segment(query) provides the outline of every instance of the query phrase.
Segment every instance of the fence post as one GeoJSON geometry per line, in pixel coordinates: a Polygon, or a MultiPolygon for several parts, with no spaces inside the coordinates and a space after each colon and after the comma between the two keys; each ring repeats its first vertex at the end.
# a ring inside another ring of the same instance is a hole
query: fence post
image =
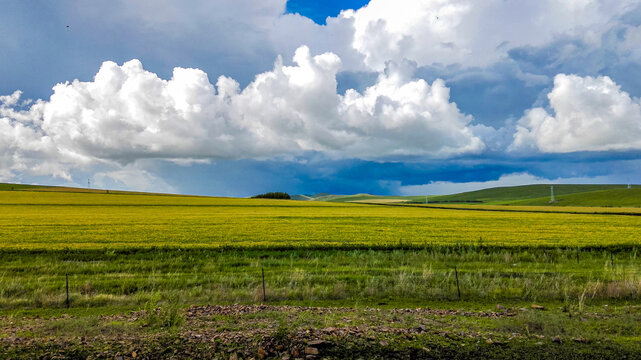
{"type": "Polygon", "coordinates": [[[66,308],[68,308],[70,307],[69,292],[69,285],[68,274],[66,274],[66,308]]]}
{"type": "Polygon", "coordinates": [[[454,267],[456,280],[458,295],[458,299],[461,300],[461,295],[459,281],[457,267],[454,267]]]}
{"type": "Polygon", "coordinates": [[[265,282],[265,278],[264,267],[261,267],[262,274],[262,278],[263,296],[263,302],[266,302],[266,297],[265,282]]]}
{"type": "Polygon", "coordinates": [[[613,260],[613,252],[614,251],[610,250],[610,255],[611,265],[612,269],[614,267],[613,263],[614,265],[613,260]]]}

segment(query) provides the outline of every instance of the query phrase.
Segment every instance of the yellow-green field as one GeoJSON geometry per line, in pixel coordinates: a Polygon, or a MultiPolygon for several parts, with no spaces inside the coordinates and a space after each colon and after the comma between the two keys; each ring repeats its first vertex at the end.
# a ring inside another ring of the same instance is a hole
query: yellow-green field
{"type": "Polygon", "coordinates": [[[381,358],[471,358],[538,359],[540,353],[557,358],[632,358],[641,353],[641,273],[639,265],[641,238],[641,217],[631,213],[636,209],[588,208],[519,207],[454,205],[459,209],[414,205],[345,203],[196,197],[53,188],[18,188],[0,192],[0,358],[128,358],[155,359],[161,357],[202,358],[254,358],[279,359],[298,356],[314,341],[322,358],[370,358],[373,352],[381,358]],[[386,308],[420,308],[412,312],[386,308]],[[316,329],[334,329],[321,335],[316,329]],[[348,336],[335,336],[337,328],[348,336]]]}
{"type": "Polygon", "coordinates": [[[385,204],[397,206],[418,207],[437,209],[466,210],[489,211],[512,212],[549,213],[585,214],[586,215],[620,215],[641,216],[641,208],[633,207],[607,207],[585,206],[565,206],[561,207],[547,206],[517,205],[488,205],[482,204],[478,205],[466,204],[411,204],[383,202],[361,202],[365,204],[385,204]]]}
{"type": "Polygon", "coordinates": [[[176,196],[13,191],[0,191],[0,249],[64,249],[176,247],[272,247],[382,247],[472,244],[517,246],[601,246],[641,244],[641,217],[593,214],[476,211],[334,203],[176,196]]]}

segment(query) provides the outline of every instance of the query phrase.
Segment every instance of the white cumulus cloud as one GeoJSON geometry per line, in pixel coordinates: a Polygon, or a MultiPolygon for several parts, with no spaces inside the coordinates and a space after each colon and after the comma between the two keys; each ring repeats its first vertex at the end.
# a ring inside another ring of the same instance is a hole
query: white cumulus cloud
{"type": "Polygon", "coordinates": [[[423,1],[407,0],[371,0],[368,5],[356,11],[350,10],[341,13],[338,18],[354,22],[353,48],[364,55],[366,65],[380,71],[388,60],[398,61],[404,58],[416,61],[421,65],[458,63],[467,66],[485,66],[499,59],[511,48],[522,46],[541,46],[560,36],[577,36],[588,42],[598,42],[601,35],[614,19],[639,4],[637,0],[525,0],[521,1],[487,0],[482,1],[466,0],[427,0],[423,1]]]}
{"type": "Polygon", "coordinates": [[[445,64],[461,64],[465,66],[486,66],[500,59],[512,48],[526,46],[543,46],[560,37],[573,37],[598,47],[603,33],[613,25],[621,15],[638,5],[638,0],[398,0],[372,0],[365,6],[356,10],[345,10],[335,17],[328,17],[326,25],[317,25],[310,19],[297,14],[285,14],[286,0],[253,1],[249,0],[193,0],[188,4],[171,0],[143,1],[135,0],[97,1],[86,4],[73,2],[66,11],[89,24],[99,24],[98,28],[112,32],[130,29],[126,43],[147,44],[145,52],[162,56],[163,62],[204,64],[201,59],[194,63],[187,54],[205,54],[213,62],[229,71],[241,72],[240,65],[253,71],[265,68],[265,57],[271,54],[289,54],[302,45],[307,45],[315,52],[334,52],[342,58],[347,70],[371,70],[382,71],[388,61],[414,60],[420,65],[445,64]],[[179,51],[167,51],[168,47],[179,51]]]}
{"type": "Polygon", "coordinates": [[[582,77],[574,75],[559,74],[555,78],[553,90],[547,95],[554,114],[550,114],[543,108],[530,109],[520,121],[511,147],[515,150],[534,147],[543,152],[556,153],[563,153],[580,151],[641,150],[641,101],[637,98],[633,98],[607,76],[595,77],[582,77]]]}
{"type": "Polygon", "coordinates": [[[350,90],[344,96],[337,93],[336,75],[341,66],[341,58],[331,53],[312,56],[307,46],[296,50],[293,66],[285,66],[279,58],[271,71],[260,74],[243,90],[234,79],[222,75],[213,86],[205,72],[198,69],[175,68],[171,79],[165,80],[144,69],[140,61],[132,60],[121,65],[111,62],[104,62],[92,82],[75,81],[56,85],[50,100],[20,105],[20,92],[0,98],[0,164],[5,177],[13,171],[69,177],[68,168],[96,164],[125,164],[148,158],[176,160],[262,158],[316,151],[347,157],[374,158],[396,155],[446,156],[483,150],[484,144],[468,127],[472,118],[461,113],[455,103],[450,102],[449,90],[440,79],[430,85],[423,80],[414,80],[405,75],[404,66],[390,66],[377,82],[362,93],[350,90]]]}

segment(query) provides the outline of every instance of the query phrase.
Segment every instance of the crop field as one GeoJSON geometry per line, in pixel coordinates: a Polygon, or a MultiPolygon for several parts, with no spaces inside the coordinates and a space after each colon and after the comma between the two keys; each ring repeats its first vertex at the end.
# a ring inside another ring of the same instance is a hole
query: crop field
{"type": "Polygon", "coordinates": [[[102,353],[106,357],[153,358],[161,349],[172,354],[220,354],[219,358],[284,358],[304,354],[312,343],[330,358],[351,357],[448,358],[481,356],[503,358],[536,356],[541,346],[560,357],[633,357],[641,352],[641,220],[635,209],[605,208],[469,205],[374,205],[351,203],[219,198],[46,189],[13,188],[0,193],[0,357],[21,358],[85,357],[102,353]]]}
{"type": "Polygon", "coordinates": [[[467,245],[571,247],[641,246],[641,217],[585,214],[467,211],[334,203],[144,195],[88,194],[81,193],[0,191],[0,227],[1,249],[110,249],[168,247],[197,248],[381,248],[424,247],[434,245],[467,245]]]}
{"type": "Polygon", "coordinates": [[[538,213],[551,213],[566,214],[589,215],[618,215],[641,216],[641,208],[635,207],[608,207],[586,206],[550,206],[528,205],[488,205],[482,204],[478,205],[464,204],[421,204],[383,203],[366,201],[361,203],[366,204],[384,205],[404,207],[413,207],[433,209],[456,210],[486,211],[501,212],[538,213]]]}
{"type": "Polygon", "coordinates": [[[270,299],[281,301],[325,301],[412,304],[453,299],[452,281],[457,274],[466,299],[553,301],[608,299],[635,299],[641,296],[641,280],[636,260],[641,247],[641,217],[607,214],[614,208],[563,208],[584,213],[548,213],[551,208],[456,205],[455,209],[417,205],[401,206],[155,195],[14,191],[0,191],[0,232],[1,242],[0,308],[17,309],[60,304],[61,276],[71,274],[74,303],[92,307],[106,305],[139,305],[151,299],[155,292],[185,296],[185,303],[204,303],[207,299],[225,303],[257,301],[258,271],[267,268],[270,299]]]}

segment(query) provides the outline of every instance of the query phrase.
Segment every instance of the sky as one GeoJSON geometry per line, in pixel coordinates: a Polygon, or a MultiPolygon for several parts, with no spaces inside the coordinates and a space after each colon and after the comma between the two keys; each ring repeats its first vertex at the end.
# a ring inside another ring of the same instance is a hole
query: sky
{"type": "Polygon", "coordinates": [[[171,0],[19,1],[0,1],[0,182],[33,183],[101,188],[242,197],[265,192],[403,195],[445,194],[497,186],[550,183],[641,183],[641,0],[357,0],[343,1],[273,0],[196,0],[188,2],[171,0]]]}

